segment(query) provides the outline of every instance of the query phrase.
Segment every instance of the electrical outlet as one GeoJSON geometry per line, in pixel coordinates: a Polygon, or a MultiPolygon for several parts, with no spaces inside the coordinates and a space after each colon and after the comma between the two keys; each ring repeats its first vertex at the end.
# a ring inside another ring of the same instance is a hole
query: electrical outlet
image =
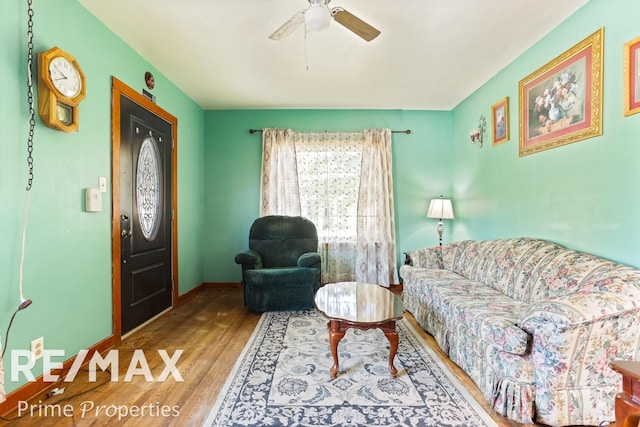
{"type": "Polygon", "coordinates": [[[44,347],[44,340],[43,336],[31,341],[31,351],[33,359],[36,360],[40,359],[43,355],[44,347]]]}

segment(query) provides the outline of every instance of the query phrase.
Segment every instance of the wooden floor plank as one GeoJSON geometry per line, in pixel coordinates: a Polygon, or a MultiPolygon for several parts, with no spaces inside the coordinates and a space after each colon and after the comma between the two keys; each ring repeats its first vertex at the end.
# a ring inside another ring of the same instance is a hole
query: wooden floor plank
{"type": "MultiPolygon", "coordinates": [[[[52,397],[38,396],[29,403],[35,405],[70,405],[74,410],[74,417],[61,417],[39,416],[37,412],[2,424],[9,426],[89,426],[117,425],[122,426],[200,426],[204,422],[220,391],[260,318],[260,314],[248,312],[243,304],[242,290],[235,288],[218,289],[205,287],[179,306],[124,338],[116,348],[119,352],[119,382],[111,382],[109,372],[96,372],[97,382],[90,382],[88,370],[82,370],[73,382],[57,385],[66,389],[64,394],[52,397]],[[166,349],[170,357],[177,348],[185,351],[176,365],[185,382],[176,382],[171,375],[166,382],[146,382],[142,376],[135,376],[131,382],[122,382],[133,353],[137,349],[144,350],[145,357],[153,374],[158,377],[165,364],[157,350],[166,349]],[[95,415],[95,409],[82,417],[81,410],[84,401],[96,406],[131,405],[159,407],[177,407],[179,417],[146,416],[142,417],[126,417],[120,420],[115,416],[108,417],[95,415]]],[[[441,356],[449,368],[485,409],[489,408],[481,393],[465,373],[443,355],[433,338],[418,327],[427,344],[441,356]]],[[[519,427],[523,425],[492,414],[500,427],[519,427]]],[[[413,325],[418,326],[408,313],[407,317],[413,325]]],[[[14,419],[17,414],[13,413],[8,416],[14,419]]]]}

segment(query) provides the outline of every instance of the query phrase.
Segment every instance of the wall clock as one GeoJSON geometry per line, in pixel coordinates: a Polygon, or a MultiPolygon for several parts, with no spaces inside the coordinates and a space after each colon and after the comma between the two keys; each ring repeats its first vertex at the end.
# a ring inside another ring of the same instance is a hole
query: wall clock
{"type": "Polygon", "coordinates": [[[72,55],[57,47],[53,47],[47,51],[38,53],[38,112],[45,125],[51,128],[67,132],[78,131],[79,125],[79,105],[86,95],[85,77],[77,61],[72,55]]]}

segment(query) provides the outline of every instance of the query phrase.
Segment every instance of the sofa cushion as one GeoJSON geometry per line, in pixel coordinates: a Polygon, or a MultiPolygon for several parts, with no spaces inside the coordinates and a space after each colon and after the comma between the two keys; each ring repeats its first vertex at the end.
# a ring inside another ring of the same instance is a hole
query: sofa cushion
{"type": "Polygon", "coordinates": [[[451,261],[452,270],[470,279],[482,282],[513,298],[520,299],[529,284],[528,281],[542,258],[561,249],[559,246],[547,241],[528,238],[514,238],[482,241],[464,241],[453,248],[453,255],[451,261]]]}
{"type": "Polygon", "coordinates": [[[516,325],[517,320],[526,309],[526,304],[508,297],[498,291],[479,282],[462,279],[447,286],[434,287],[433,299],[439,303],[441,316],[443,316],[445,325],[451,330],[461,323],[469,330],[470,335],[474,336],[499,350],[518,355],[524,354],[530,347],[530,336],[516,325]]]}
{"type": "Polygon", "coordinates": [[[526,309],[527,305],[520,301],[514,300],[496,290],[482,283],[467,279],[453,272],[446,270],[411,268],[406,268],[401,271],[404,281],[411,284],[404,291],[423,300],[441,319],[446,328],[451,331],[457,328],[461,322],[475,336],[500,350],[515,354],[524,354],[529,347],[529,335],[516,325],[517,320],[526,309]]]}
{"type": "Polygon", "coordinates": [[[612,270],[616,264],[611,261],[589,254],[565,249],[545,258],[537,267],[531,276],[525,292],[520,298],[525,301],[535,302],[550,298],[557,298],[578,291],[593,278],[612,270]]]}
{"type": "Polygon", "coordinates": [[[434,248],[423,248],[410,252],[406,253],[411,261],[411,265],[415,267],[421,268],[434,269],[443,269],[442,254],[442,250],[434,250],[434,248]]]}
{"type": "Polygon", "coordinates": [[[431,286],[435,281],[450,280],[454,281],[459,279],[460,275],[448,270],[424,268],[417,268],[405,265],[400,266],[400,275],[407,286],[411,286],[411,290],[405,287],[405,292],[415,292],[420,293],[423,291],[429,291],[431,286]]]}
{"type": "Polygon", "coordinates": [[[524,302],[531,303],[568,294],[576,291],[588,280],[595,275],[602,274],[615,266],[614,262],[586,253],[570,250],[552,242],[529,238],[513,238],[481,241],[459,241],[443,247],[443,266],[469,279],[479,281],[496,289],[510,297],[524,302]]]}

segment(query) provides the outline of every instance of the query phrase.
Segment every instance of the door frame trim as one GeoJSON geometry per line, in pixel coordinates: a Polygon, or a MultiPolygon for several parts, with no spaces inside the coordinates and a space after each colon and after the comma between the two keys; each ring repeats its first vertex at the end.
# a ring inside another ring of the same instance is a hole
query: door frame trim
{"type": "Polygon", "coordinates": [[[172,125],[172,132],[173,146],[171,152],[171,177],[172,193],[171,200],[172,218],[171,223],[172,307],[176,305],[179,297],[178,274],[178,250],[177,239],[178,235],[177,226],[178,213],[177,206],[177,129],[178,123],[177,118],[166,111],[116,78],[112,76],[111,134],[112,164],[111,177],[112,199],[112,318],[113,336],[116,344],[120,342],[122,338],[121,284],[121,256],[120,235],[121,231],[120,222],[120,145],[120,96],[123,95],[145,108],[172,125]]]}

